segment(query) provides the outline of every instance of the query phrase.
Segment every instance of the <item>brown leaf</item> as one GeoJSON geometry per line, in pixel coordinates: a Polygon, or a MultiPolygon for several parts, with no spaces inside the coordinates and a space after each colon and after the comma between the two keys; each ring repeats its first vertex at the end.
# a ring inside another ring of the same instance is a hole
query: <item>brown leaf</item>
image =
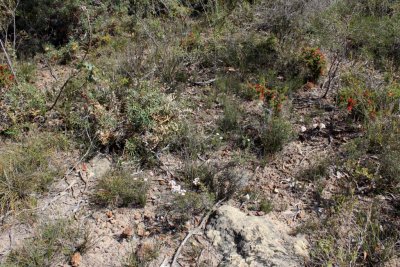
{"type": "Polygon", "coordinates": [[[71,262],[70,262],[72,267],[76,267],[80,266],[81,260],[82,258],[80,253],[79,252],[75,252],[71,258],[71,262]]]}
{"type": "Polygon", "coordinates": [[[128,226],[129,227],[126,227],[123,231],[121,235],[121,238],[128,238],[132,236],[133,235],[133,231],[132,227],[128,226]]]}

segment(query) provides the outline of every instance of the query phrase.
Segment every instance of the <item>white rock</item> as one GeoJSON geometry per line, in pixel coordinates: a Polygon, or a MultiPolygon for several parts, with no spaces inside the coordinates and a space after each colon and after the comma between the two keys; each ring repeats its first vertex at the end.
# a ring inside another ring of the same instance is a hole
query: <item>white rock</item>
{"type": "Polygon", "coordinates": [[[213,245],[220,251],[223,257],[221,266],[265,267],[279,266],[294,267],[304,266],[304,262],[309,260],[308,243],[304,236],[290,236],[291,229],[287,225],[268,216],[248,216],[235,207],[224,205],[217,210],[216,217],[212,219],[207,229],[207,237],[211,240],[213,245]]]}
{"type": "Polygon", "coordinates": [[[305,126],[301,126],[300,132],[301,131],[303,133],[307,131],[307,128],[305,126]]]}

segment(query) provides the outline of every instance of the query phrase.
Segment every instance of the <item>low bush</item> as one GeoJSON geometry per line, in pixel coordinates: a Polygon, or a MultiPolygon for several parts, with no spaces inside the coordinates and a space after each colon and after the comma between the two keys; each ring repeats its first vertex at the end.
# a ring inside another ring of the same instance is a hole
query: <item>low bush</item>
{"type": "Polygon", "coordinates": [[[198,155],[204,153],[208,147],[205,141],[205,137],[204,139],[200,131],[189,124],[191,123],[184,121],[179,124],[176,131],[173,132],[169,137],[168,141],[170,148],[170,152],[177,152],[185,158],[190,159],[197,159],[198,155]]]}
{"type": "MultiPolygon", "coordinates": [[[[8,66],[0,64],[0,90],[2,90],[9,88],[9,87],[15,83],[15,78],[12,73],[8,66]]],[[[3,91],[0,91],[1,93],[3,91]]]]}
{"type": "Polygon", "coordinates": [[[309,47],[302,50],[302,59],[307,69],[307,73],[305,74],[306,80],[306,81],[315,83],[324,73],[327,63],[326,57],[325,56],[319,48],[315,48],[309,47]]]}
{"type": "Polygon", "coordinates": [[[339,93],[338,100],[338,104],[344,108],[346,108],[351,117],[357,120],[373,120],[380,116],[384,116],[396,113],[399,109],[398,104],[397,104],[400,98],[400,87],[397,82],[393,82],[391,81],[378,83],[378,79],[374,82],[369,82],[368,75],[370,75],[367,70],[357,70],[357,69],[342,75],[342,80],[343,86],[339,93]]]}
{"type": "Polygon", "coordinates": [[[281,150],[282,150],[283,146],[291,140],[293,135],[292,129],[290,123],[284,119],[279,117],[273,117],[268,119],[260,134],[260,140],[262,152],[264,154],[272,154],[281,150]]]}
{"type": "Polygon", "coordinates": [[[223,105],[224,103],[223,115],[221,119],[219,121],[219,125],[220,129],[224,132],[228,132],[236,130],[239,126],[240,112],[238,105],[235,101],[229,100],[226,96],[223,105]]]}

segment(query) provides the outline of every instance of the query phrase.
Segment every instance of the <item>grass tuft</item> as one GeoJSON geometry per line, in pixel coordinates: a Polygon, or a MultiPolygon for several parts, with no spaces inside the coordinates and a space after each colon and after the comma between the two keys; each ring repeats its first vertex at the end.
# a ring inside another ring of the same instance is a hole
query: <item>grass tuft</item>
{"type": "Polygon", "coordinates": [[[80,229],[73,226],[69,220],[57,220],[39,226],[38,230],[33,238],[26,241],[18,248],[11,251],[6,260],[6,266],[31,267],[48,267],[53,266],[54,262],[67,262],[71,255],[75,252],[85,253],[93,244],[88,234],[80,229]]]}
{"type": "Polygon", "coordinates": [[[53,134],[41,133],[41,136],[31,136],[23,138],[20,144],[11,143],[6,145],[0,149],[0,213],[3,214],[8,212],[30,207],[35,204],[36,197],[47,190],[49,186],[56,177],[62,174],[61,163],[57,161],[55,156],[58,149],[64,149],[68,146],[68,142],[64,136],[53,134]]]}
{"type": "Polygon", "coordinates": [[[95,192],[92,197],[93,202],[100,205],[106,206],[108,205],[120,207],[135,206],[144,207],[146,203],[147,199],[148,183],[140,178],[135,178],[131,176],[128,172],[121,170],[114,170],[107,174],[102,178],[99,181],[96,187],[95,192]]]}

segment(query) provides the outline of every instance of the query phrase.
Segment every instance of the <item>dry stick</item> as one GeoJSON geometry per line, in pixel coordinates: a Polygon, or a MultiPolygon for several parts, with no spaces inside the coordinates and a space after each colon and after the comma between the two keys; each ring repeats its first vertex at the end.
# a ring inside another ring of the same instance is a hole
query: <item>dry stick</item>
{"type": "MultiPolygon", "coordinates": [[[[331,86],[332,81],[335,79],[337,71],[338,71],[339,67],[341,62],[338,56],[336,56],[334,62],[331,66],[328,73],[328,79],[327,84],[328,82],[324,95],[320,98],[326,98],[327,95],[331,86]]],[[[324,83],[323,88],[325,84],[326,83],[324,83]]]]}
{"type": "Polygon", "coordinates": [[[55,80],[57,83],[58,79],[55,73],[54,72],[52,67],[48,60],[47,61],[46,57],[43,57],[43,59],[45,62],[45,63],[49,70],[51,75],[55,80]]]}
{"type": "Polygon", "coordinates": [[[171,265],[171,267],[173,267],[177,266],[177,261],[184,246],[191,236],[199,231],[204,227],[210,216],[223,201],[225,201],[225,198],[216,203],[212,208],[203,218],[200,224],[194,229],[188,232],[188,233],[176,251],[173,258],[171,265]]]}
{"type": "Polygon", "coordinates": [[[13,40],[13,48],[15,54],[16,52],[16,12],[18,8],[20,1],[21,0],[18,0],[14,8],[13,13],[13,35],[14,33],[13,40]]]}
{"type": "Polygon", "coordinates": [[[18,85],[18,83],[17,79],[16,74],[12,65],[11,59],[10,58],[6,50],[2,40],[0,38],[0,44],[4,53],[6,57],[7,63],[11,71],[12,72],[16,82],[18,85]]]}
{"type": "Polygon", "coordinates": [[[196,267],[199,267],[200,265],[200,260],[203,254],[205,249],[202,249],[202,250],[199,255],[196,261],[196,267]]]}

